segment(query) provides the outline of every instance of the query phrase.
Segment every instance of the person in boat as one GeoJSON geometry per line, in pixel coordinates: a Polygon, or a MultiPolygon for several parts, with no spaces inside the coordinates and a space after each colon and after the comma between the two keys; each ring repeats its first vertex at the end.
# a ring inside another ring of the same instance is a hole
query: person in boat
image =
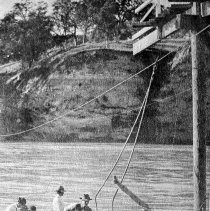
{"type": "Polygon", "coordinates": [[[26,199],[22,197],[19,197],[18,200],[18,202],[10,205],[6,208],[6,211],[28,211],[28,209],[26,205],[26,199]]]}
{"type": "Polygon", "coordinates": [[[64,208],[64,211],[82,211],[82,209],[81,204],[77,203],[73,203],[68,205],[64,208]]]}
{"type": "Polygon", "coordinates": [[[82,198],[81,196],[80,198],[82,202],[82,209],[80,210],[85,211],[92,211],[92,209],[88,206],[90,201],[91,200],[92,200],[89,195],[90,194],[84,194],[82,198]]]}
{"type": "Polygon", "coordinates": [[[64,211],[64,204],[62,199],[62,195],[63,196],[65,191],[63,186],[61,186],[56,190],[57,194],[55,197],[54,196],[52,207],[53,205],[53,209],[51,210],[56,211],[64,211]]]}
{"type": "Polygon", "coordinates": [[[36,211],[36,207],[33,205],[29,207],[29,211],[36,211]]]}

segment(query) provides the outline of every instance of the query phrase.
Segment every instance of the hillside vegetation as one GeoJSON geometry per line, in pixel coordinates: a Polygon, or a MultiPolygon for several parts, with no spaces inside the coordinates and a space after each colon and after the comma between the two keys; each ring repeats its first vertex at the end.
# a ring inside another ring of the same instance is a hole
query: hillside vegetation
{"type": "MultiPolygon", "coordinates": [[[[133,124],[146,92],[153,68],[152,67],[107,92],[111,88],[125,80],[154,62],[157,58],[165,55],[165,51],[146,51],[136,56],[132,56],[132,44],[129,38],[133,31],[130,25],[137,2],[133,1],[98,0],[94,1],[83,0],[78,2],[62,0],[57,0],[53,6],[53,12],[51,16],[47,15],[47,5],[43,2],[38,4],[37,8],[32,7],[32,3],[27,0],[22,3],[16,3],[12,11],[1,20],[0,29],[0,44],[3,50],[0,54],[1,65],[0,70],[0,96],[0,118],[1,138],[5,140],[56,141],[60,142],[81,141],[125,141],[133,124]],[[82,36],[77,34],[78,29],[83,32],[82,36]]],[[[154,77],[149,96],[140,135],[138,139],[139,143],[182,144],[192,144],[192,106],[191,83],[191,66],[190,47],[188,43],[179,51],[169,56],[157,64],[154,77]]],[[[210,102],[209,45],[209,32],[202,33],[203,43],[203,49],[204,73],[207,77],[207,126],[209,126],[210,102]]],[[[185,37],[186,32],[181,31],[173,37],[185,37]]],[[[208,138],[210,135],[210,128],[207,127],[208,138]]],[[[133,141],[135,133],[131,137],[133,141]]]]}
{"type": "MultiPolygon", "coordinates": [[[[29,70],[23,72],[21,68],[17,71],[17,62],[10,66],[4,64],[4,69],[7,73],[2,74],[4,81],[4,108],[2,113],[3,117],[3,129],[2,134],[14,133],[36,127],[36,129],[18,136],[7,137],[6,139],[15,140],[56,141],[124,141],[129,133],[145,94],[152,68],[126,82],[81,108],[80,106],[134,74],[148,65],[158,56],[151,52],[142,54],[137,57],[133,57],[131,52],[116,51],[107,49],[99,49],[87,51],[72,49],[59,51],[54,51],[48,56],[44,57],[29,70]],[[16,67],[16,72],[9,71],[8,66],[11,70],[16,67]]],[[[192,133],[191,74],[190,58],[187,53],[184,60],[173,68],[170,64],[172,58],[168,58],[158,65],[155,76],[139,139],[139,142],[148,143],[187,144],[192,143],[192,133]]]]}

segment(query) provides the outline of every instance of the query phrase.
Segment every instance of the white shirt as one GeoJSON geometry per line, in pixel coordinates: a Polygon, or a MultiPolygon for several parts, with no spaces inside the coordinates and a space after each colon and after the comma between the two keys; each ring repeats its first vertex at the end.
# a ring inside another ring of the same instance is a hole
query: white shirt
{"type": "Polygon", "coordinates": [[[59,195],[56,195],[54,199],[53,200],[53,211],[64,211],[64,205],[62,199],[63,198],[59,195]]]}
{"type": "Polygon", "coordinates": [[[75,208],[78,203],[74,203],[67,205],[64,209],[64,211],[70,211],[75,208]]]}
{"type": "Polygon", "coordinates": [[[9,205],[6,209],[6,211],[18,211],[17,206],[17,204],[16,203],[9,205]]]}

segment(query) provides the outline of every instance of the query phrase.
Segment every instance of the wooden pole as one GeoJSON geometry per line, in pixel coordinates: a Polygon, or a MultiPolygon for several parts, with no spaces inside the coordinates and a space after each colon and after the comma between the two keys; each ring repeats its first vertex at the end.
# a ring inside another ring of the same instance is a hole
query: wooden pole
{"type": "MultiPolygon", "coordinates": [[[[206,106],[205,100],[206,98],[206,81],[204,61],[202,61],[202,57],[203,53],[201,47],[201,41],[200,37],[198,33],[199,31],[196,25],[200,25],[195,23],[191,31],[191,46],[192,68],[192,84],[193,106],[193,167],[194,189],[194,211],[206,211],[206,110],[205,112],[206,106]]],[[[196,19],[201,20],[200,13],[200,3],[194,3],[196,7],[196,12],[199,12],[198,16],[196,16],[196,19]]]]}
{"type": "Polygon", "coordinates": [[[144,211],[151,211],[151,210],[148,204],[147,204],[142,200],[140,199],[126,187],[126,186],[119,182],[119,181],[115,175],[114,177],[114,183],[117,184],[120,189],[125,193],[135,202],[139,205],[144,208],[144,211]]]}
{"type": "Polygon", "coordinates": [[[210,193],[208,193],[207,196],[207,204],[206,207],[207,205],[206,210],[209,211],[210,211],[210,193]]]}

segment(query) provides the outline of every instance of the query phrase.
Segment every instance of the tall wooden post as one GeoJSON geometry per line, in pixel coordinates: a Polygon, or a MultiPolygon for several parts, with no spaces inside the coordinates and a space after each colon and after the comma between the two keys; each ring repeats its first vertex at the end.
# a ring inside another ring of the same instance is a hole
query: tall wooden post
{"type": "MultiPolygon", "coordinates": [[[[198,28],[195,23],[191,31],[191,45],[192,67],[192,84],[193,106],[193,166],[194,188],[194,211],[206,211],[206,110],[205,112],[206,106],[205,100],[206,98],[206,81],[204,61],[202,59],[201,41],[199,34],[196,34],[199,32],[198,28]]],[[[199,13],[196,19],[201,19],[200,15],[200,3],[194,3],[196,7],[196,12],[199,12],[199,13]]]]}

